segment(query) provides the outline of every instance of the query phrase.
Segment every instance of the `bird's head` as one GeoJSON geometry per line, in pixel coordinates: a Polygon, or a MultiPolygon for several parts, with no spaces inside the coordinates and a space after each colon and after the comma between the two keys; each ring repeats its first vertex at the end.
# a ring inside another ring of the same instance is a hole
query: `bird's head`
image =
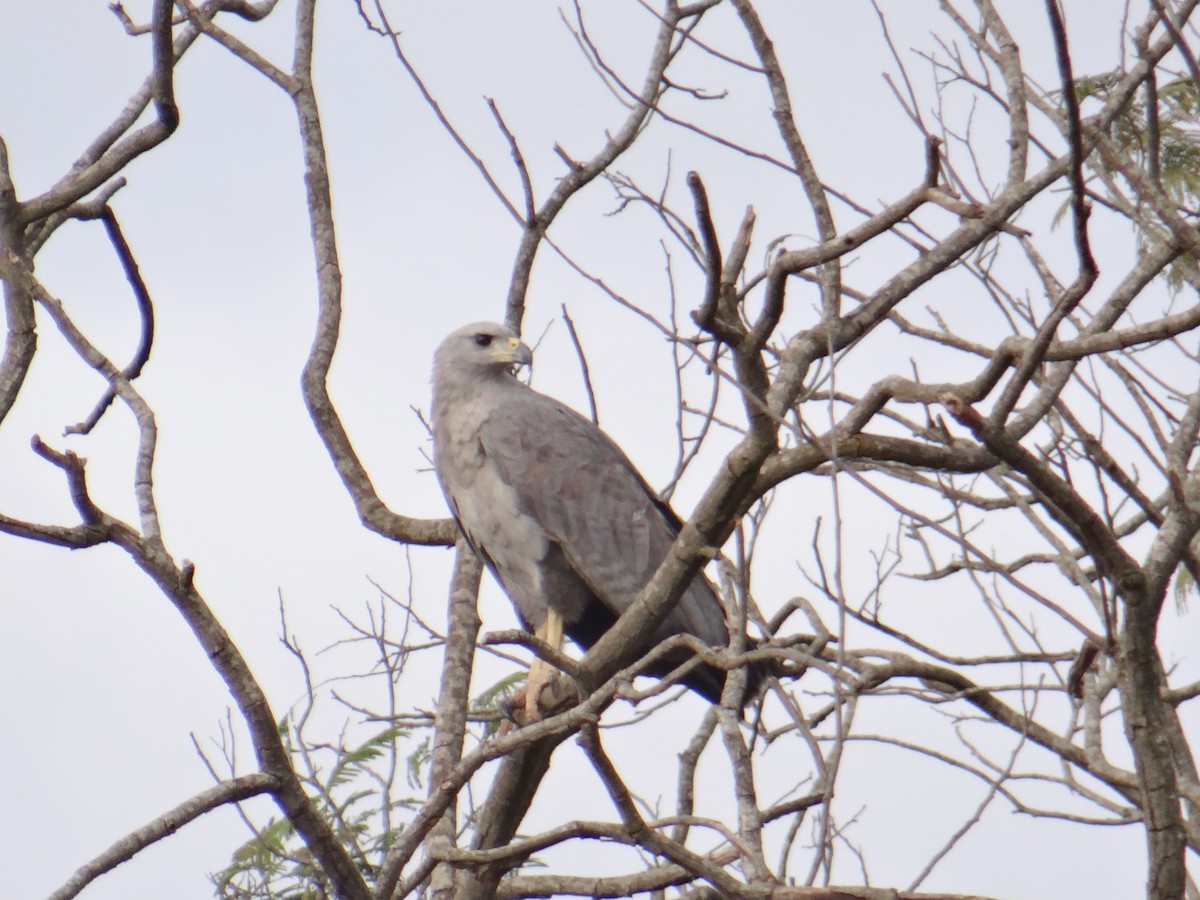
{"type": "Polygon", "coordinates": [[[463,327],[453,332],[441,343],[435,354],[434,364],[435,378],[438,372],[454,372],[460,375],[470,375],[480,377],[510,374],[516,366],[527,365],[532,361],[531,350],[513,331],[504,325],[490,322],[477,322],[463,327]]]}

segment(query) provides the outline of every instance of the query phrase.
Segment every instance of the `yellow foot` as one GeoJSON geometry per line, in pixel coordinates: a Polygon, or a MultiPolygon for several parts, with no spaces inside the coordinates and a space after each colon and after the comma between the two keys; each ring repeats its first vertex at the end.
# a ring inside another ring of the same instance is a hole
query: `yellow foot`
{"type": "Polygon", "coordinates": [[[502,710],[506,720],[501,724],[500,733],[505,735],[515,726],[523,726],[539,721],[544,717],[546,710],[561,700],[559,688],[560,677],[557,671],[539,660],[533,666],[525,684],[502,702],[502,710]]]}
{"type": "Polygon", "coordinates": [[[543,716],[543,711],[546,707],[543,703],[543,693],[548,687],[552,687],[557,676],[557,672],[548,665],[539,659],[533,663],[524,689],[524,711],[526,724],[540,720],[543,716]]]}
{"type": "MultiPolygon", "coordinates": [[[[542,720],[544,711],[555,701],[557,692],[555,688],[559,673],[548,663],[536,657],[530,668],[526,684],[504,703],[505,713],[513,723],[522,726],[542,720]],[[547,688],[551,688],[549,695],[545,694],[547,688]]],[[[552,610],[548,610],[546,620],[536,629],[535,636],[558,651],[561,647],[563,636],[563,621],[560,615],[552,610]]],[[[502,725],[501,734],[509,730],[502,725]]]]}

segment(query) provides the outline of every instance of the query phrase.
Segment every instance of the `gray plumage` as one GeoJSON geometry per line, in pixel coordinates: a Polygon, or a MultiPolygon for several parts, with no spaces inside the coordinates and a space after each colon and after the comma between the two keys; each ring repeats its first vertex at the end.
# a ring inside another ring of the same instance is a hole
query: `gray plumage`
{"type": "MultiPolygon", "coordinates": [[[[527,630],[540,629],[550,607],[562,615],[565,633],[584,648],[590,647],[631,604],[665,557],[679,529],[679,521],[653,493],[618,446],[593,423],[552,398],[533,391],[513,375],[514,365],[530,362],[530,351],[507,327],[492,323],[473,323],[450,334],[437,349],[434,360],[432,414],[435,468],[449,504],[465,536],[504,587],[527,630]]],[[[728,635],[724,611],[709,582],[699,574],[657,630],[650,645],[677,634],[692,634],[710,646],[725,647],[728,635]]],[[[719,701],[725,673],[708,665],[694,669],[684,683],[714,703],[719,701]]],[[[662,676],[688,657],[684,651],[653,667],[649,673],[662,676]]],[[[760,675],[751,668],[749,695],[760,675]]]]}

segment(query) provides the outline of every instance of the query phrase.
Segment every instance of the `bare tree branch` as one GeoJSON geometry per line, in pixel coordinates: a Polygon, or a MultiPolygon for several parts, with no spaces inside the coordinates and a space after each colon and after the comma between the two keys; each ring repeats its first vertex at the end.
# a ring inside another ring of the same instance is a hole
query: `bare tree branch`
{"type": "Polygon", "coordinates": [[[67,900],[76,896],[95,879],[131,859],[144,849],[174,833],[187,824],[228,803],[235,803],[275,790],[276,780],[266,773],[256,773],[223,782],[190,798],[146,825],[119,840],[104,852],[83,866],[61,887],[50,895],[50,900],[67,900]]]}

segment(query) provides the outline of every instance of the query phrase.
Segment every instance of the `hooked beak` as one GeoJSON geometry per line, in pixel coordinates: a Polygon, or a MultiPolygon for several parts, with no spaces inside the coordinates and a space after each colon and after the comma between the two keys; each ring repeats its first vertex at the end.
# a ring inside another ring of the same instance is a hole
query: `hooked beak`
{"type": "Polygon", "coordinates": [[[530,348],[517,337],[509,337],[495,346],[496,355],[501,360],[513,366],[529,365],[532,361],[532,353],[530,348]]]}

